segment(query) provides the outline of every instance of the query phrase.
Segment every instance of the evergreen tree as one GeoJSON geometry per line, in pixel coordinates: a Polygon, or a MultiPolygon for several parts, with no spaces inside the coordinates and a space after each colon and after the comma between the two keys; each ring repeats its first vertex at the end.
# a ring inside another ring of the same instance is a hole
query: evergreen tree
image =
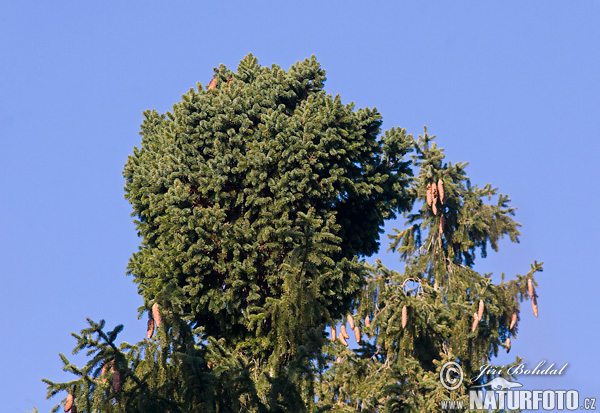
{"type": "MultiPolygon", "coordinates": [[[[440,400],[451,398],[438,379],[443,363],[460,359],[466,378],[508,344],[506,340],[517,333],[511,323],[528,291],[528,282],[541,267],[536,262],[528,274],[494,286],[490,274],[479,275],[473,268],[478,250],[484,258],[489,245],[496,250],[503,235],[518,242],[518,230],[508,198],[489,185],[472,187],[461,164],[444,163],[443,153],[426,133],[417,142],[401,128],[381,132],[381,115],[374,109],[356,109],[323,92],[325,73],[313,56],[286,71],[276,66],[262,68],[251,54],[241,61],[235,73],[221,65],[209,85],[190,90],[166,115],[147,110],[142,127],[142,143],[125,164],[126,196],[132,204],[142,244],[127,267],[144,299],[139,315],[148,314],[148,337],[136,344],[116,343],[122,325],[106,333],[104,322],[93,322],[76,337],[75,352],[86,349],[90,358],[84,368],[73,365],[62,355],[65,368],[78,377],[67,384],[47,381],[50,397],[66,390],[80,411],[125,412],[438,411],[440,400]],[[385,268],[379,261],[372,267],[360,258],[377,252],[384,221],[404,212],[408,226],[392,236],[391,249],[399,254],[403,272],[385,268]],[[326,334],[348,319],[361,345],[352,351],[343,340],[326,334]],[[483,302],[481,321],[472,322],[483,302]],[[497,197],[495,204],[483,204],[485,198],[497,197]]],[[[466,382],[452,396],[465,398],[466,382]]]]}
{"type": "Polygon", "coordinates": [[[66,363],[66,368],[82,377],[71,384],[50,384],[50,395],[65,388],[87,409],[148,409],[150,405],[174,411],[237,411],[242,408],[299,411],[314,404],[314,385],[326,362],[321,349],[326,341],[324,329],[348,312],[365,281],[366,267],[356,257],[376,252],[384,221],[409,208],[408,179],[411,171],[405,158],[411,143],[402,130],[394,129],[381,134],[381,115],[374,109],[355,109],[322,91],[326,75],[314,57],[292,66],[287,72],[276,66],[262,68],[251,54],[241,61],[236,73],[221,65],[207,88],[191,89],[167,114],[145,111],[141,149],[136,148],[125,165],[126,195],[133,207],[142,246],[132,257],[128,269],[145,301],[140,314],[157,306],[162,320],[157,339],[119,347],[113,342],[120,328],[104,334],[102,323],[90,322],[90,328],[77,335],[77,350],[89,348],[94,357],[83,370],[66,363]],[[104,364],[119,374],[120,386],[111,387],[97,378],[104,364]],[[114,397],[117,402],[112,408],[106,403],[114,397]]]}
{"type": "MultiPolygon", "coordinates": [[[[541,264],[534,262],[526,275],[518,275],[514,280],[504,281],[504,272],[500,284],[493,284],[491,274],[479,274],[473,268],[477,251],[485,258],[488,246],[497,251],[499,240],[504,236],[518,243],[519,225],[512,218],[515,209],[509,205],[509,199],[488,184],[482,188],[472,186],[464,171],[466,164],[445,163],[443,151],[437,147],[426,131],[418,141],[413,141],[413,164],[417,172],[411,182],[409,191],[415,201],[413,211],[406,215],[406,227],[391,235],[390,249],[398,254],[403,267],[401,272],[386,268],[379,260],[372,266],[361,296],[354,303],[354,317],[367,338],[356,352],[338,347],[331,351],[340,358],[327,373],[322,381],[324,401],[335,406],[334,411],[438,411],[442,400],[462,400],[468,405],[468,387],[492,379],[489,374],[482,376],[477,383],[471,383],[470,378],[479,376],[481,365],[488,364],[501,348],[510,351],[510,338],[515,336],[521,301],[530,297],[537,318],[537,299],[533,289],[535,272],[542,270],[541,264]],[[465,380],[451,393],[443,386],[439,375],[445,363],[460,361],[465,380]],[[495,200],[495,204],[485,204],[484,199],[495,200]]],[[[518,358],[511,366],[522,361],[518,358]]]]}

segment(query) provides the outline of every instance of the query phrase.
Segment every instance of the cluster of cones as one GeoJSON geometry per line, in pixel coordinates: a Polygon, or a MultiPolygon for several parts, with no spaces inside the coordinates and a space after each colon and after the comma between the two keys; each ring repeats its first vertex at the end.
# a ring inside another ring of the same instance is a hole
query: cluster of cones
{"type": "MultiPolygon", "coordinates": [[[[335,325],[331,327],[331,341],[335,341],[337,338],[344,346],[348,346],[347,340],[351,336],[347,333],[346,324],[344,323],[340,328],[340,333],[338,336],[337,334],[335,325]]],[[[359,345],[361,341],[361,335],[359,326],[355,322],[352,315],[347,315],[348,326],[354,331],[356,341],[359,345]]],[[[401,323],[403,328],[405,328],[407,323],[407,306],[405,305],[402,309],[402,319],[401,323]]],[[[366,315],[364,320],[364,324],[367,328],[371,328],[371,323],[370,319],[368,315],[366,315]]],[[[341,358],[338,357],[337,362],[341,362],[341,358]]]]}
{"type": "MultiPolygon", "coordinates": [[[[440,178],[437,183],[433,183],[427,184],[426,191],[426,200],[429,207],[431,208],[434,215],[438,215],[438,203],[445,206],[446,199],[443,182],[440,178]]],[[[439,226],[439,233],[440,237],[443,234],[445,225],[445,217],[443,213],[441,213],[440,221],[439,226]]]]}
{"type": "MultiPolygon", "coordinates": [[[[485,306],[484,301],[480,299],[479,304],[478,312],[473,313],[472,333],[473,331],[474,333],[477,328],[479,321],[482,319],[485,306]]],[[[517,322],[517,312],[513,312],[509,329],[512,331],[515,326],[517,322]]],[[[507,354],[511,348],[511,341],[509,336],[505,343],[507,350],[507,354]]]]}
{"type": "MultiPolygon", "coordinates": [[[[533,312],[536,318],[538,317],[538,313],[537,296],[535,293],[533,283],[531,279],[528,279],[527,282],[528,290],[528,294],[532,301],[532,306],[533,312]]],[[[483,300],[479,300],[479,311],[473,314],[472,333],[476,330],[478,324],[482,317],[484,309],[484,304],[483,300]]],[[[515,310],[512,315],[510,324],[509,329],[512,332],[517,323],[518,317],[518,312],[519,311],[515,310]]],[[[507,349],[507,353],[511,350],[511,340],[509,336],[506,340],[505,345],[507,349]]]]}
{"type": "MultiPolygon", "coordinates": [[[[120,374],[119,370],[114,368],[114,360],[104,364],[102,367],[100,376],[102,377],[107,375],[109,366],[112,374],[113,388],[116,393],[120,392],[122,384],[121,374],[120,374]]],[[[77,407],[75,403],[73,394],[69,393],[66,399],[64,408],[64,412],[77,413],[77,407]]],[[[100,378],[102,383],[106,383],[108,379],[104,378],[100,378]]]]}
{"type": "MultiPolygon", "coordinates": [[[[517,311],[514,311],[512,315],[511,321],[509,329],[512,332],[514,328],[516,325],[518,316],[517,311]]],[[[510,352],[511,346],[511,341],[510,337],[511,336],[507,337],[505,344],[507,349],[507,353],[510,352]]]]}
{"type": "MultiPolygon", "coordinates": [[[[331,340],[334,341],[337,339],[347,348],[348,344],[346,340],[350,338],[349,334],[347,332],[345,323],[343,323],[340,328],[340,333],[338,336],[337,334],[335,325],[331,327],[331,340]]],[[[361,334],[359,326],[355,322],[352,315],[348,314],[347,316],[347,320],[349,328],[353,330],[356,342],[359,343],[361,342],[361,334]]],[[[365,324],[368,328],[371,325],[368,316],[365,319],[365,324]]]]}
{"type": "MultiPolygon", "coordinates": [[[[105,363],[102,367],[101,372],[101,376],[105,376],[108,371],[108,366],[112,374],[113,388],[117,393],[120,392],[122,385],[121,375],[118,369],[114,369],[114,360],[109,363],[105,363]]],[[[106,384],[106,379],[102,377],[101,381],[106,384]]]]}
{"type": "Polygon", "coordinates": [[[479,302],[479,306],[478,311],[473,314],[472,332],[474,332],[477,328],[479,321],[482,319],[485,306],[484,302],[480,298],[479,302]]]}

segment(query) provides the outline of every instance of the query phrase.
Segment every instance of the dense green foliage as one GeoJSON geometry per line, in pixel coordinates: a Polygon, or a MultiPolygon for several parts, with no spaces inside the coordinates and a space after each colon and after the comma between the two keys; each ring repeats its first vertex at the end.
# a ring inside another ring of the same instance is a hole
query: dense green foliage
{"type": "Polygon", "coordinates": [[[140,315],[159,305],[162,323],[153,337],[135,344],[115,342],[121,327],[104,333],[104,322],[94,323],[77,335],[76,352],[87,348],[90,361],[80,369],[63,357],[66,369],[79,377],[70,383],[49,383],[49,397],[65,389],[74,395],[79,411],[125,412],[352,411],[431,411],[449,396],[438,380],[442,362],[459,359],[468,375],[493,357],[511,333],[508,323],[527,292],[527,279],[542,268],[536,263],[529,274],[494,286],[489,275],[480,275],[472,269],[478,249],[484,257],[488,245],[495,249],[504,235],[517,242],[518,227],[507,199],[490,187],[471,186],[462,164],[448,164],[427,133],[417,142],[401,128],[381,132],[381,115],[375,110],[354,108],[323,92],[325,75],[314,57],[285,69],[260,67],[250,54],[241,61],[236,72],[220,66],[210,87],[191,89],[167,114],[145,111],[141,149],[136,148],[124,167],[126,197],[131,202],[142,243],[128,267],[144,300],[140,315]],[[407,226],[392,236],[392,247],[405,267],[399,272],[360,259],[377,252],[384,221],[404,212],[407,226]],[[336,326],[348,314],[354,314],[363,339],[355,351],[327,338],[326,326],[336,326]],[[445,184],[446,200],[434,214],[425,200],[426,186],[440,180],[445,184]],[[472,316],[480,299],[486,303],[484,316],[475,332],[471,332],[472,316]],[[402,307],[407,306],[407,326],[401,327],[402,307]],[[497,197],[497,204],[483,204],[485,198],[497,197]],[[363,325],[367,315],[372,326],[363,325]]]}
{"type": "Polygon", "coordinates": [[[298,290],[320,291],[310,304],[315,318],[305,322],[302,329],[334,320],[349,309],[352,299],[361,285],[363,267],[354,258],[357,254],[370,255],[378,249],[377,239],[383,220],[394,216],[394,211],[409,204],[404,190],[408,167],[401,159],[406,152],[406,137],[394,130],[379,140],[381,116],[374,110],[356,110],[323,92],[324,72],[314,58],[297,64],[287,72],[275,66],[270,69],[259,67],[251,55],[241,62],[236,74],[222,67],[216,71],[217,87],[209,91],[192,89],[165,115],[148,111],[143,126],[142,148],[133,152],[125,167],[126,193],[134,208],[144,245],[133,257],[129,269],[147,303],[159,302],[163,308],[191,316],[194,326],[202,326],[207,335],[245,344],[243,350],[262,359],[277,351],[274,361],[291,355],[303,337],[294,335],[295,323],[286,330],[287,339],[276,348],[267,335],[275,331],[283,332],[278,325],[292,318],[303,318],[302,313],[289,312],[290,299],[298,290]],[[320,248],[305,249],[309,244],[320,248]]]}

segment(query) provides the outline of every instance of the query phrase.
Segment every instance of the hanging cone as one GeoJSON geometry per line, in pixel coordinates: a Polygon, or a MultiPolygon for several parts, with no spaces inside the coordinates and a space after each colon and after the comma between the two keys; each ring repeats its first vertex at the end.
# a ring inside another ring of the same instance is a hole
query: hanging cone
{"type": "Polygon", "coordinates": [[[342,358],[340,357],[338,357],[336,361],[338,362],[336,363],[341,363],[342,362],[342,358]]]}
{"type": "Polygon", "coordinates": [[[435,216],[436,215],[437,215],[438,210],[437,207],[437,199],[434,198],[434,201],[432,205],[432,210],[435,216]]]}
{"type": "Polygon", "coordinates": [[[443,206],[445,202],[445,194],[443,182],[440,178],[437,183],[437,190],[440,201],[443,206]]]}
{"type": "Polygon", "coordinates": [[[147,324],[147,337],[149,340],[152,336],[153,335],[155,326],[154,321],[150,315],[149,316],[147,324]]]}
{"type": "Polygon", "coordinates": [[[436,205],[438,201],[439,197],[438,191],[437,189],[437,185],[433,184],[432,187],[431,191],[432,195],[432,207],[436,205]]]}
{"type": "Polygon", "coordinates": [[[355,323],[353,318],[352,315],[348,314],[347,317],[347,319],[350,329],[354,329],[355,327],[355,323]]]}
{"type": "Polygon", "coordinates": [[[343,345],[347,347],[348,345],[348,344],[345,338],[340,334],[338,338],[343,345]]]}
{"type": "Polygon", "coordinates": [[[107,381],[107,379],[103,376],[106,376],[107,370],[107,363],[104,363],[101,370],[101,377],[104,377],[100,379],[102,383],[106,383],[107,381]]]}
{"type": "Polygon", "coordinates": [[[534,295],[534,290],[533,283],[531,279],[528,279],[527,282],[528,289],[528,293],[530,298],[533,299],[534,295]]]}
{"type": "Polygon", "coordinates": [[[116,393],[118,393],[120,392],[122,383],[121,378],[120,372],[118,370],[114,370],[113,375],[113,388],[116,393]]]}
{"type": "Polygon", "coordinates": [[[517,312],[513,312],[509,329],[512,330],[515,326],[517,322],[517,312]]]}
{"type": "Polygon", "coordinates": [[[444,231],[445,223],[445,218],[444,214],[441,214],[440,222],[439,227],[439,235],[442,236],[444,231]]]}
{"type": "Polygon", "coordinates": [[[533,312],[536,318],[538,317],[538,309],[537,298],[534,296],[532,299],[532,306],[533,312]]]}
{"type": "Polygon", "coordinates": [[[331,328],[331,341],[335,341],[337,337],[336,333],[336,329],[333,325],[331,328]]]}
{"type": "Polygon", "coordinates": [[[476,329],[479,321],[478,317],[478,313],[474,313],[473,316],[472,332],[474,332],[476,329]]]}
{"type": "Polygon", "coordinates": [[[478,315],[478,319],[481,320],[482,320],[484,309],[484,304],[483,300],[480,299],[479,304],[478,315]]]}
{"type": "Polygon", "coordinates": [[[431,184],[427,184],[426,191],[426,199],[428,206],[430,206],[431,207],[433,199],[432,192],[432,188],[431,184]]]}
{"type": "Polygon", "coordinates": [[[349,336],[346,330],[346,329],[345,325],[342,325],[340,329],[340,336],[341,336],[346,339],[349,339],[349,336]]]}
{"type": "Polygon", "coordinates": [[[152,307],[152,315],[155,322],[157,328],[160,327],[161,323],[161,317],[159,309],[159,305],[158,303],[154,303],[152,307]]]}
{"type": "Polygon", "coordinates": [[[366,315],[365,318],[364,322],[365,326],[370,328],[371,327],[371,323],[368,315],[366,315]]]}
{"type": "Polygon", "coordinates": [[[355,326],[354,331],[354,333],[357,344],[360,344],[361,338],[360,330],[358,326],[355,326]]]}
{"type": "Polygon", "coordinates": [[[402,311],[402,328],[406,328],[405,327],[407,323],[407,307],[405,306],[403,306],[402,311]]]}
{"type": "Polygon", "coordinates": [[[74,403],[74,398],[72,394],[68,394],[64,408],[64,412],[68,412],[72,407],[74,403]]]}
{"type": "Polygon", "coordinates": [[[507,353],[510,351],[511,347],[511,340],[509,336],[506,340],[506,343],[507,353]]]}
{"type": "Polygon", "coordinates": [[[215,89],[217,85],[217,79],[215,78],[213,78],[210,82],[206,89],[210,90],[215,89]]]}

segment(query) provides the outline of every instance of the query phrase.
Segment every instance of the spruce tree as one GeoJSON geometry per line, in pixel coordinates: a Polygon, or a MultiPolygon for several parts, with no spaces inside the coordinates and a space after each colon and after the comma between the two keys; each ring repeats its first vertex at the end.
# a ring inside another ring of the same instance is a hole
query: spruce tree
{"type": "MultiPolygon", "coordinates": [[[[357,352],[338,345],[328,349],[332,359],[338,357],[321,382],[324,404],[334,405],[333,411],[438,411],[442,400],[462,400],[468,405],[468,386],[491,380],[490,374],[483,375],[475,384],[469,380],[478,376],[482,365],[491,363],[500,350],[510,351],[510,339],[516,336],[521,301],[531,299],[534,313],[537,318],[537,299],[533,274],[542,270],[541,263],[534,262],[527,273],[507,282],[503,273],[499,284],[493,284],[492,274],[479,274],[473,269],[477,252],[485,259],[489,246],[497,252],[499,240],[505,236],[518,243],[519,224],[513,220],[515,208],[510,206],[508,197],[499,193],[489,184],[483,187],[473,186],[465,173],[465,163],[444,162],[445,156],[425,130],[423,136],[412,144],[415,176],[411,181],[409,191],[414,202],[413,210],[405,216],[405,228],[394,230],[389,248],[397,254],[401,265],[397,270],[386,268],[379,260],[371,268],[361,295],[354,303],[354,319],[365,338],[357,352]],[[442,384],[440,373],[445,363],[459,361],[464,374],[463,383],[450,393],[442,384]]],[[[519,363],[518,357],[512,365],[519,363]]]]}
{"type": "Polygon", "coordinates": [[[442,399],[466,399],[467,380],[451,394],[440,383],[440,371],[445,362],[460,360],[466,378],[472,377],[482,363],[489,363],[500,350],[509,350],[523,299],[531,298],[537,315],[534,273],[542,269],[536,261],[527,274],[494,285],[491,274],[478,274],[474,268],[477,255],[486,256],[489,246],[496,251],[503,236],[517,243],[519,233],[508,198],[490,186],[472,186],[465,172],[466,164],[445,162],[444,153],[426,132],[417,140],[398,127],[381,133],[381,115],[374,109],[357,109],[324,92],[325,73],[314,57],[298,63],[286,71],[277,66],[261,67],[251,54],[241,61],[235,73],[221,64],[206,88],[199,83],[165,114],[145,111],[141,144],[128,159],[124,170],[126,198],[131,202],[142,244],[127,267],[145,302],[138,314],[148,318],[148,337],[135,344],[117,342],[122,325],[106,332],[104,322],[89,321],[89,327],[76,334],[75,352],[87,349],[89,361],[79,368],[62,355],[65,368],[77,377],[67,384],[46,380],[50,397],[60,393],[66,395],[55,411],[71,398],[79,412],[166,412],[437,411],[442,399]],[[395,231],[389,246],[401,263],[397,269],[388,269],[378,261],[372,266],[363,259],[377,251],[384,222],[403,213],[406,227],[395,231]],[[349,349],[339,326],[361,341],[357,349],[349,349]]]}
{"type": "Polygon", "coordinates": [[[104,322],[89,321],[90,327],[77,334],[75,351],[87,349],[92,359],[81,369],[62,356],[66,369],[79,377],[70,383],[49,383],[49,397],[64,390],[73,395],[79,411],[300,411],[316,409],[315,388],[328,364],[323,348],[326,343],[325,326],[334,324],[349,311],[365,283],[367,267],[358,257],[376,253],[384,221],[410,208],[411,196],[408,190],[410,138],[399,128],[381,133],[381,115],[374,109],[357,109],[324,92],[325,73],[314,57],[298,63],[286,71],[277,66],[261,67],[251,54],[241,61],[235,73],[221,65],[206,89],[199,83],[165,114],[147,110],[142,127],[142,143],[128,159],[124,170],[126,197],[132,205],[142,243],[127,266],[144,300],[139,316],[148,313],[149,338],[132,345],[115,341],[122,326],[105,333],[104,322]]]}

